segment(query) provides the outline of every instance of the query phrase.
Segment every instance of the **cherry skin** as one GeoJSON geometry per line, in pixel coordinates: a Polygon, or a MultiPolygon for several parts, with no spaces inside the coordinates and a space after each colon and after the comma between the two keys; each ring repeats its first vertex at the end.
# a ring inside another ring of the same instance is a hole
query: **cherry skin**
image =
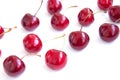
{"type": "Polygon", "coordinates": [[[48,50],[45,56],[45,61],[47,66],[52,69],[55,70],[59,70],[63,68],[63,66],[64,68],[67,62],[67,54],[64,52],[59,50],[53,49],[49,49],[51,50],[48,50]]]}
{"type": "Polygon", "coordinates": [[[11,76],[18,76],[23,73],[25,69],[25,65],[23,61],[18,57],[14,55],[10,55],[12,56],[9,56],[5,59],[3,63],[3,67],[6,73],[11,76]]]}
{"type": "Polygon", "coordinates": [[[84,49],[88,44],[90,39],[87,33],[86,33],[82,31],[74,31],[70,33],[69,37],[69,41],[70,45],[73,49],[80,50],[84,49]]]}
{"type": "Polygon", "coordinates": [[[119,27],[117,25],[109,23],[106,23],[102,24],[99,28],[99,34],[101,39],[107,42],[109,42],[113,41],[118,37],[119,33],[119,27]]]}
{"type": "Polygon", "coordinates": [[[107,11],[110,6],[112,6],[113,2],[113,0],[99,0],[97,1],[98,7],[102,10],[107,11]]]}
{"type": "Polygon", "coordinates": [[[0,26],[0,40],[2,38],[4,34],[4,30],[2,26],[0,26]]]}
{"type": "Polygon", "coordinates": [[[1,58],[2,51],[0,49],[0,56],[1,58]]]}
{"type": "Polygon", "coordinates": [[[24,37],[23,41],[23,45],[26,51],[30,53],[36,53],[40,51],[42,47],[42,42],[38,35],[31,33],[29,34],[28,34],[24,37]]]}
{"type": "Polygon", "coordinates": [[[54,29],[59,30],[64,30],[69,24],[69,19],[65,16],[60,13],[56,13],[52,16],[51,20],[51,24],[54,29]]]}
{"type": "Polygon", "coordinates": [[[116,6],[111,6],[108,10],[108,14],[110,18],[113,22],[118,22],[116,23],[120,22],[120,6],[118,5],[114,5],[116,6]]]}
{"type": "Polygon", "coordinates": [[[84,8],[79,12],[78,17],[78,22],[83,26],[87,26],[91,24],[92,22],[93,24],[94,19],[94,15],[92,10],[89,8],[84,8]]]}
{"type": "Polygon", "coordinates": [[[62,5],[60,1],[58,0],[48,0],[47,5],[47,11],[51,14],[53,14],[61,11],[62,7],[62,5]]]}
{"type": "Polygon", "coordinates": [[[27,30],[29,31],[33,31],[34,30],[39,26],[40,22],[38,18],[38,17],[35,16],[28,13],[24,15],[21,21],[22,26],[27,30]]]}

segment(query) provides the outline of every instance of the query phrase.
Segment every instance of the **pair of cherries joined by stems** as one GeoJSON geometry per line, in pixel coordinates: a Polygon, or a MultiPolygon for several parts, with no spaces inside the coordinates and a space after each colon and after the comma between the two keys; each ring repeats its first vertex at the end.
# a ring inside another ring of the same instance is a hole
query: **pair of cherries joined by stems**
{"type": "MultiPolygon", "coordinates": [[[[58,30],[63,30],[68,26],[69,22],[69,20],[60,13],[59,12],[61,11],[62,7],[62,5],[60,1],[58,0],[48,0],[47,9],[50,14],[53,15],[51,19],[51,23],[53,27],[54,28],[58,30]],[[65,20],[62,24],[61,21],[64,17],[65,20]]],[[[53,69],[58,70],[62,68],[66,65],[67,61],[67,57],[66,53],[60,50],[52,49],[51,49],[46,52],[45,59],[46,65],[53,69]]],[[[12,56],[9,56],[4,60],[3,65],[5,71],[8,75],[15,76],[20,75],[25,69],[25,65],[23,61],[18,57],[14,55],[10,55],[12,56]]],[[[69,36],[69,40],[71,47],[75,48],[73,49],[81,50],[85,48],[88,44],[90,39],[88,34],[82,31],[82,26],[80,30],[71,32],[69,36]]],[[[34,34],[29,34],[25,36],[23,40],[23,45],[26,51],[30,53],[31,54],[35,54],[39,52],[42,48],[42,42],[38,35],[34,34]]],[[[100,24],[99,31],[100,37],[105,41],[110,42],[114,40],[118,37],[119,33],[119,29],[117,25],[109,23],[105,23],[101,25],[100,24]]],[[[119,22],[120,20],[120,7],[118,6],[112,6],[113,0],[98,0],[98,7],[103,10],[108,12],[109,15],[111,20],[114,22],[119,22]]],[[[32,15],[28,13],[22,18],[21,23],[23,27],[27,30],[31,31],[37,28],[40,22],[36,15],[40,8],[39,8],[35,15],[32,15]]],[[[88,26],[93,23],[94,19],[94,15],[93,11],[89,8],[85,8],[81,10],[78,15],[78,22],[83,26],[88,26]]],[[[0,33],[2,31],[1,27],[0,29],[0,33]]],[[[42,2],[41,3],[42,5],[42,2]]],[[[40,6],[41,8],[41,5],[40,6]]]]}
{"type": "MultiPolygon", "coordinates": [[[[67,54],[63,51],[55,49],[51,49],[47,51],[45,55],[45,62],[48,67],[54,70],[58,70],[62,69],[66,64],[67,62],[67,54]]],[[[9,56],[4,60],[3,65],[5,71],[8,75],[13,76],[18,76],[25,71],[25,65],[23,61],[21,60],[26,57],[26,55],[22,58],[20,58],[15,55],[10,55],[12,56],[9,56]]],[[[29,52],[30,55],[36,55],[40,57],[41,56],[36,54],[42,49],[42,42],[38,35],[31,33],[29,34],[28,34],[24,37],[23,41],[23,45],[26,51],[29,52]]],[[[58,38],[63,37],[65,36],[59,36],[61,37],[56,37],[58,38]]]]}

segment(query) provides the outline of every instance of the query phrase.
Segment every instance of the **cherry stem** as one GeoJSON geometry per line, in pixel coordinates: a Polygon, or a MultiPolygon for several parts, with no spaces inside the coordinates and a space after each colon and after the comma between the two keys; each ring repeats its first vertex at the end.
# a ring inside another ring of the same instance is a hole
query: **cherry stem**
{"type": "Polygon", "coordinates": [[[34,15],[35,16],[36,16],[40,9],[42,5],[43,1],[44,0],[41,0],[41,2],[40,6],[34,15]]]}
{"type": "Polygon", "coordinates": [[[64,12],[71,8],[75,8],[79,6],[71,6],[67,8],[62,12],[64,12]]]}
{"type": "Polygon", "coordinates": [[[9,32],[13,29],[16,29],[18,27],[16,26],[12,28],[3,28],[7,30],[1,34],[0,35],[2,35],[9,32]]]}
{"type": "Polygon", "coordinates": [[[98,10],[100,11],[98,11],[92,14],[96,14],[102,12],[106,13],[106,11],[98,10]]]}
{"type": "Polygon", "coordinates": [[[115,23],[118,23],[120,20],[120,18],[116,20],[115,23]]]}
{"type": "Polygon", "coordinates": [[[52,40],[58,39],[66,36],[65,35],[65,34],[62,35],[57,37],[44,41],[45,42],[52,40]]]}
{"type": "Polygon", "coordinates": [[[24,55],[21,59],[23,59],[28,56],[32,55],[36,56],[41,57],[41,55],[35,54],[28,54],[24,55]]]}

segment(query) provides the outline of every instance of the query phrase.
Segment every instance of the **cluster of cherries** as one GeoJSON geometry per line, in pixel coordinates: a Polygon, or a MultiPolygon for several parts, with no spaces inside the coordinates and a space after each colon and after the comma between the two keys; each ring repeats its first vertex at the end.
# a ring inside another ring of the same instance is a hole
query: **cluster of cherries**
{"type": "MultiPolygon", "coordinates": [[[[90,39],[88,34],[87,33],[82,31],[82,27],[87,26],[88,26],[93,23],[94,19],[94,15],[93,11],[89,8],[83,8],[78,14],[78,22],[79,22],[81,26],[80,30],[71,32],[69,35],[69,42],[71,47],[76,50],[81,50],[85,48],[88,44],[90,39]]],[[[52,17],[51,18],[51,24],[54,29],[61,31],[67,28],[69,24],[69,20],[67,17],[60,13],[60,12],[62,9],[62,5],[61,1],[57,0],[48,0],[47,5],[47,9],[48,13],[50,13],[52,17]]],[[[66,65],[67,61],[67,54],[63,51],[55,49],[51,49],[47,51],[45,57],[45,61],[47,66],[54,70],[59,70],[63,68],[66,65]]],[[[8,75],[15,76],[19,75],[25,70],[25,66],[24,62],[20,58],[15,55],[10,55],[12,56],[9,56],[4,60],[3,65],[5,71],[8,75]]],[[[116,23],[120,22],[120,6],[118,5],[113,6],[113,0],[97,0],[98,7],[102,10],[106,12],[108,12],[108,14],[111,20],[116,23]]],[[[23,40],[23,45],[26,51],[30,53],[31,54],[37,54],[42,48],[43,43],[42,42],[38,35],[34,34],[35,33],[30,33],[25,36],[23,40]]],[[[116,24],[108,23],[103,23],[99,28],[99,34],[101,39],[107,42],[110,42],[114,40],[118,37],[119,33],[119,29],[117,25],[116,24]]],[[[39,25],[40,23],[39,18],[36,16],[42,4],[43,0],[40,1],[42,1],[40,6],[36,13],[33,15],[32,15],[29,13],[25,14],[22,19],[21,22],[22,25],[26,30],[31,31],[35,30],[39,25]]],[[[0,38],[5,33],[3,28],[1,26],[0,29],[0,38]]]]}

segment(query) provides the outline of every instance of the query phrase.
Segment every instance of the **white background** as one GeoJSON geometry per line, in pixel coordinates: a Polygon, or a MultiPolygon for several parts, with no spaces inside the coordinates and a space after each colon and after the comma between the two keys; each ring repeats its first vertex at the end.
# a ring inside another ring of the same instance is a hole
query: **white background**
{"type": "MultiPolygon", "coordinates": [[[[98,33],[99,26],[103,23],[108,22],[112,23],[109,18],[107,13],[99,13],[95,14],[95,19],[94,23],[87,27],[82,29],[84,31],[89,34],[90,40],[90,41],[87,47],[81,51],[77,51],[71,48],[68,41],[68,37],[70,32],[81,29],[79,23],[78,25],[77,16],[79,11],[83,8],[88,7],[92,9],[94,13],[100,10],[97,6],[97,0],[62,0],[63,8],[61,12],[62,13],[69,18],[70,22],[69,26],[63,31],[57,31],[52,28],[50,24],[51,15],[48,14],[46,7],[47,0],[44,0],[43,4],[37,16],[40,20],[40,24],[38,28],[35,31],[31,32],[27,32],[21,25],[21,19],[24,15],[25,13],[29,13],[34,14],[38,8],[40,4],[40,0],[0,0],[0,25],[4,27],[10,27],[17,26],[17,28],[6,34],[4,36],[0,41],[0,48],[2,51],[2,55],[0,58],[0,80],[29,80],[33,79],[38,80],[120,80],[120,36],[114,41],[111,43],[107,43],[101,40],[98,33]],[[41,54],[41,57],[33,56],[28,56],[23,59],[26,65],[26,68],[24,72],[18,77],[11,77],[7,75],[6,74],[3,69],[3,62],[6,57],[10,55],[18,55],[16,56],[21,57],[27,54],[28,53],[24,50],[22,41],[23,39],[28,33],[34,33],[38,35],[40,35],[39,36],[43,42],[43,46],[41,51],[37,54],[41,54]],[[48,68],[45,63],[45,58],[44,56],[47,51],[48,50],[53,48],[58,49],[65,51],[68,57],[68,61],[66,66],[61,70],[57,71],[54,71],[48,68]],[[64,35],[62,34],[66,34],[65,40],[65,44],[63,43],[64,39],[63,38],[57,39],[52,41],[49,39],[59,36],[64,35]],[[67,7],[73,6],[75,5],[79,6],[77,8],[73,8],[66,10],[67,7]],[[49,40],[51,41],[49,41],[45,42],[43,41],[49,40]],[[65,45],[63,49],[62,48],[63,45],[65,45]]],[[[120,5],[120,1],[118,0],[114,0],[114,4],[112,5],[120,5]]],[[[120,23],[116,25],[120,26],[120,23]]]]}

